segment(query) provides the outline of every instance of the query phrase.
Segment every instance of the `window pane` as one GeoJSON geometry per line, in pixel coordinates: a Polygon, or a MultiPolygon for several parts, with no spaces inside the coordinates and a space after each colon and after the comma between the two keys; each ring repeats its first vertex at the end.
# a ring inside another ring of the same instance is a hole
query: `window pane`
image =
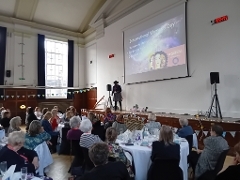
{"type": "Polygon", "coordinates": [[[67,89],[63,87],[67,87],[68,61],[67,56],[68,46],[67,42],[53,40],[51,39],[45,39],[45,55],[46,59],[45,64],[45,81],[46,86],[52,87],[63,88],[61,89],[46,89],[46,98],[67,98],[67,89]]]}

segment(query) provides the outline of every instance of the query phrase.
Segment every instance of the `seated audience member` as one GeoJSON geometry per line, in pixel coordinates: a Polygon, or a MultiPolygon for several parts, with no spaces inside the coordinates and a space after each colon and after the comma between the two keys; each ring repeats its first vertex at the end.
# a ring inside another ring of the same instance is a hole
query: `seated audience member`
{"type": "Polygon", "coordinates": [[[10,120],[10,125],[8,130],[8,134],[15,131],[21,131],[21,127],[20,129],[21,123],[21,118],[18,116],[14,117],[10,120]]]}
{"type": "Polygon", "coordinates": [[[113,160],[114,161],[122,161],[125,165],[129,173],[130,177],[134,177],[134,174],[131,165],[130,161],[127,158],[123,150],[120,145],[115,143],[115,142],[117,138],[117,132],[115,128],[111,127],[106,130],[106,142],[108,143],[109,149],[109,161],[113,160]]]}
{"type": "Polygon", "coordinates": [[[66,117],[66,113],[72,110],[68,107],[65,111],[65,112],[63,115],[64,120],[66,117]]]}
{"type": "Polygon", "coordinates": [[[194,162],[190,159],[190,162],[194,169],[194,164],[196,164],[195,171],[195,176],[196,180],[198,178],[204,173],[209,170],[214,170],[215,167],[218,159],[221,153],[225,150],[229,149],[228,143],[227,142],[222,136],[223,132],[223,128],[221,126],[217,125],[213,125],[211,128],[211,136],[206,138],[203,142],[204,144],[204,149],[202,150],[197,150],[197,154],[201,154],[198,159],[198,160],[194,162]]]}
{"type": "Polygon", "coordinates": [[[52,109],[51,114],[52,112],[52,116],[50,120],[51,125],[53,130],[55,131],[58,126],[59,120],[60,120],[58,116],[57,117],[58,111],[57,109],[52,109]]]}
{"type": "Polygon", "coordinates": [[[29,150],[23,147],[25,139],[25,133],[21,131],[17,131],[10,133],[8,139],[8,145],[4,146],[0,151],[0,162],[5,161],[7,161],[7,165],[8,169],[11,165],[16,165],[15,173],[20,171],[22,167],[27,167],[28,171],[28,173],[34,173],[34,175],[36,170],[39,166],[38,157],[36,152],[32,150],[29,150]]]}
{"type": "Polygon", "coordinates": [[[42,113],[41,118],[42,119],[44,115],[48,112],[48,108],[43,108],[42,111],[41,115],[42,113]]]}
{"type": "Polygon", "coordinates": [[[88,112],[88,118],[92,123],[93,128],[92,130],[92,134],[97,135],[101,138],[102,141],[105,141],[105,130],[103,126],[101,125],[101,121],[96,117],[94,113],[90,112],[89,114],[88,112]]]}
{"type": "Polygon", "coordinates": [[[38,119],[34,113],[34,109],[30,107],[28,110],[27,122],[26,126],[26,130],[28,131],[30,123],[34,120],[38,120],[38,119]]]}
{"type": "Polygon", "coordinates": [[[50,121],[50,120],[52,116],[52,114],[49,110],[43,117],[43,118],[41,122],[42,125],[44,129],[47,133],[51,135],[51,139],[50,141],[52,144],[51,149],[50,149],[52,152],[53,153],[57,152],[56,151],[57,142],[58,138],[59,132],[53,131],[52,127],[49,121],[50,121]]]}
{"type": "Polygon", "coordinates": [[[4,109],[6,108],[2,107],[0,109],[0,119],[2,119],[3,115],[2,117],[2,112],[6,110],[4,109]]]}
{"type": "Polygon", "coordinates": [[[76,111],[75,107],[71,106],[69,107],[71,112],[72,112],[73,116],[78,116],[77,109],[76,111]]]}
{"type": "Polygon", "coordinates": [[[160,134],[159,141],[156,141],[152,143],[152,149],[151,160],[153,161],[157,159],[174,159],[179,161],[180,163],[180,145],[173,142],[173,133],[170,127],[168,126],[163,125],[160,130],[160,134]]]}
{"type": "Polygon", "coordinates": [[[59,132],[55,131],[54,132],[50,123],[50,121],[52,117],[52,113],[49,111],[47,111],[44,115],[41,121],[41,125],[43,126],[44,130],[52,136],[58,136],[59,134],[59,132]]]}
{"type": "Polygon", "coordinates": [[[71,129],[68,131],[67,135],[67,139],[70,140],[80,140],[80,138],[83,133],[79,128],[80,126],[80,120],[77,116],[73,116],[70,120],[70,125],[71,129]]]}
{"type": "Polygon", "coordinates": [[[59,109],[59,107],[58,106],[54,106],[53,109],[56,109],[58,113],[56,114],[61,115],[64,113],[59,109]]]}
{"type": "Polygon", "coordinates": [[[94,144],[100,142],[102,142],[99,136],[97,135],[95,135],[91,134],[92,128],[92,124],[90,120],[89,119],[85,119],[81,121],[80,129],[83,133],[80,138],[80,146],[82,147],[89,148],[94,144]]]}
{"type": "Polygon", "coordinates": [[[72,112],[71,111],[68,111],[67,113],[66,111],[66,115],[64,119],[65,122],[69,122],[72,117],[74,117],[72,112]]]}
{"type": "Polygon", "coordinates": [[[150,113],[148,116],[148,124],[147,122],[145,126],[149,129],[149,131],[152,135],[153,133],[155,128],[156,129],[160,129],[161,125],[159,122],[156,122],[156,115],[154,113],[150,113]]]}
{"type": "Polygon", "coordinates": [[[40,122],[41,121],[35,120],[31,122],[29,128],[28,133],[26,133],[25,140],[25,142],[24,147],[31,150],[34,150],[37,146],[45,141],[47,141],[47,142],[51,139],[51,135],[49,134],[45,131],[44,130],[40,122]]]}
{"type": "Polygon", "coordinates": [[[77,116],[73,116],[70,120],[70,125],[71,129],[68,131],[67,135],[67,139],[71,141],[70,143],[71,149],[70,153],[74,156],[74,158],[71,164],[71,166],[69,172],[71,172],[72,171],[74,167],[78,167],[82,166],[84,157],[83,156],[82,150],[80,146],[79,147],[80,138],[83,133],[79,128],[80,126],[80,118],[77,116]]]}
{"type": "Polygon", "coordinates": [[[188,120],[186,119],[179,119],[179,122],[182,128],[178,129],[177,135],[182,138],[184,138],[189,135],[193,135],[194,133],[194,132],[191,126],[188,125],[188,120]]]}
{"type": "Polygon", "coordinates": [[[7,133],[10,125],[10,112],[6,111],[3,113],[3,116],[0,122],[2,126],[5,130],[6,134],[7,133]]]}
{"type": "Polygon", "coordinates": [[[111,127],[113,123],[116,119],[116,115],[113,114],[110,108],[106,108],[105,112],[105,116],[104,120],[105,128],[106,129],[109,127],[111,127]]]}
{"type": "Polygon", "coordinates": [[[125,165],[120,161],[114,162],[108,162],[108,157],[109,151],[108,147],[106,143],[95,143],[89,150],[89,156],[91,160],[95,166],[91,171],[84,174],[80,179],[81,180],[110,180],[114,179],[121,180],[128,180],[131,178],[130,177],[127,170],[125,165]]]}
{"type": "Polygon", "coordinates": [[[34,115],[35,113],[35,116],[39,119],[41,119],[42,113],[41,114],[41,109],[38,107],[36,107],[35,110],[34,115]]]}
{"type": "Polygon", "coordinates": [[[215,179],[216,180],[239,180],[240,176],[240,142],[238,143],[234,146],[234,149],[236,153],[235,159],[234,157],[232,164],[224,171],[219,174],[218,175],[215,179]]]}
{"type": "Polygon", "coordinates": [[[126,124],[125,126],[123,116],[121,113],[119,116],[118,114],[116,121],[112,124],[112,128],[113,126],[116,130],[118,135],[125,132],[127,129],[126,124]]]}
{"type": "Polygon", "coordinates": [[[93,124],[98,121],[98,119],[94,113],[90,112],[89,112],[87,116],[87,117],[92,123],[93,124]]]}

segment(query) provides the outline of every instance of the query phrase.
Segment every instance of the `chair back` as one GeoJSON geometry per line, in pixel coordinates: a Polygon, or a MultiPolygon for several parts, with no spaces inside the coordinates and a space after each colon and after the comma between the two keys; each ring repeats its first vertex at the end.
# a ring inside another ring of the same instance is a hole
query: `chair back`
{"type": "Polygon", "coordinates": [[[79,156],[80,154],[84,155],[83,154],[82,150],[79,144],[80,140],[70,140],[70,146],[71,148],[70,155],[79,156]]]}
{"type": "Polygon", "coordinates": [[[189,135],[184,138],[188,141],[189,147],[189,154],[191,152],[193,145],[193,135],[189,135]]]}
{"type": "Polygon", "coordinates": [[[148,172],[148,180],[157,180],[161,179],[166,180],[183,180],[183,174],[182,170],[179,166],[179,160],[173,159],[156,159],[152,164],[148,172]]]}
{"type": "MultiPolygon", "coordinates": [[[[99,136],[102,141],[105,141],[105,133],[106,129],[105,131],[104,126],[100,126],[102,125],[100,124],[96,126],[93,125],[92,134],[97,135],[99,136]]],[[[101,123],[99,122],[101,121],[97,122],[97,123],[101,123]]]]}
{"type": "Polygon", "coordinates": [[[214,180],[219,172],[222,170],[227,154],[229,150],[229,149],[225,150],[220,154],[220,155],[218,159],[214,170],[209,170],[202,174],[197,180],[214,180]]]}
{"type": "Polygon", "coordinates": [[[130,161],[132,168],[133,173],[135,174],[135,168],[133,156],[131,152],[126,150],[124,150],[124,153],[128,160],[130,161]]]}
{"type": "Polygon", "coordinates": [[[88,148],[82,147],[81,148],[83,153],[84,159],[84,166],[83,164],[84,168],[84,171],[88,171],[92,169],[93,167],[94,169],[94,164],[93,163],[89,157],[88,150],[88,148]]]}
{"type": "Polygon", "coordinates": [[[61,131],[62,131],[62,135],[61,138],[62,138],[59,151],[59,154],[69,155],[70,153],[70,147],[69,149],[70,145],[70,141],[68,140],[67,139],[67,133],[70,129],[71,128],[67,128],[63,127],[61,131]]]}
{"type": "Polygon", "coordinates": [[[221,153],[219,157],[216,165],[214,170],[216,175],[222,170],[226,157],[229,150],[228,148],[227,150],[225,150],[221,153]]]}

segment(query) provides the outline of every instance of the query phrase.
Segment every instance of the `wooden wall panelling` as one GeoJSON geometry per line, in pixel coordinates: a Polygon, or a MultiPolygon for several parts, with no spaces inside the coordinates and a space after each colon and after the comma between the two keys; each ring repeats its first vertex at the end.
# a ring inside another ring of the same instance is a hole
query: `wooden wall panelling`
{"type": "Polygon", "coordinates": [[[87,92],[87,109],[93,109],[93,108],[97,101],[97,89],[93,88],[95,89],[91,89],[91,90],[87,92]]]}
{"type": "MultiPolygon", "coordinates": [[[[20,108],[21,105],[25,105],[27,107],[35,107],[37,104],[36,97],[36,90],[22,89],[5,89],[5,97],[4,106],[7,108],[11,110],[11,115],[12,117],[16,116],[20,116],[23,120],[25,119],[25,114],[26,110],[20,108]],[[35,96],[33,96],[34,94],[35,96]]],[[[24,124],[24,120],[23,122],[24,124]]]]}
{"type": "Polygon", "coordinates": [[[86,109],[87,107],[87,92],[83,93],[75,93],[74,95],[73,102],[73,106],[76,108],[77,112],[81,112],[81,109],[86,109]]]}

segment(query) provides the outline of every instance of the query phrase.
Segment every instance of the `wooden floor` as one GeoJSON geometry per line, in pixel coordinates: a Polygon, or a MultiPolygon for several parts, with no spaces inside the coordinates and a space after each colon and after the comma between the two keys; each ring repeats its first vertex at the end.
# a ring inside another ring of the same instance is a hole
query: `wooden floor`
{"type": "Polygon", "coordinates": [[[68,176],[69,177],[72,175],[68,174],[68,172],[71,162],[70,156],[60,155],[59,156],[56,152],[53,156],[54,163],[50,166],[50,171],[46,174],[50,177],[54,179],[52,180],[68,180],[68,176]]]}
{"type": "MultiPolygon", "coordinates": [[[[71,161],[69,156],[60,155],[56,154],[53,154],[54,163],[50,166],[50,172],[46,174],[50,177],[54,179],[52,180],[67,180],[70,175],[68,172],[70,165],[71,161]]],[[[224,170],[230,165],[233,160],[233,157],[227,156],[223,169],[224,170]]]]}

